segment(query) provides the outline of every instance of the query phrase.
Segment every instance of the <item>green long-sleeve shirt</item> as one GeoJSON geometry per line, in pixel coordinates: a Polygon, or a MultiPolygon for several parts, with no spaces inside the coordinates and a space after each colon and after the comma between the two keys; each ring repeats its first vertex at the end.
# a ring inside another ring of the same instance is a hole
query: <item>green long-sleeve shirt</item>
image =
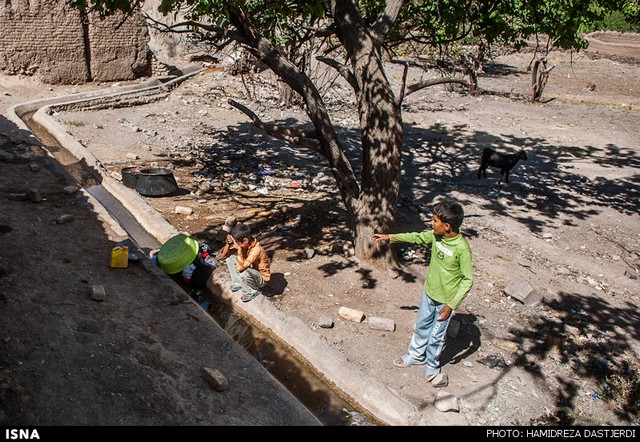
{"type": "Polygon", "coordinates": [[[471,289],[473,283],[472,260],[472,255],[470,247],[466,239],[460,234],[453,238],[448,238],[434,235],[433,231],[390,234],[390,243],[403,242],[431,246],[431,258],[424,286],[426,293],[435,301],[449,305],[455,311],[471,289]]]}

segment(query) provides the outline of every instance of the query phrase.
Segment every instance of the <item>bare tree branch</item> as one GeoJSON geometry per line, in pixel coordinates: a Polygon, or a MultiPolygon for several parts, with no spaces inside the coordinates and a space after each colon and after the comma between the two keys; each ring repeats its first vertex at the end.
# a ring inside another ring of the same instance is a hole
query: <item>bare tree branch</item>
{"type": "Polygon", "coordinates": [[[241,34],[236,31],[230,29],[226,29],[218,26],[212,25],[190,20],[180,22],[169,25],[156,20],[147,14],[145,14],[147,20],[151,22],[154,26],[154,28],[162,32],[183,33],[193,33],[193,27],[197,28],[201,30],[229,38],[240,43],[244,43],[245,42],[241,34]]]}
{"type": "Polygon", "coordinates": [[[390,63],[399,64],[406,66],[415,67],[417,67],[426,70],[425,65],[414,60],[409,60],[396,58],[392,58],[391,60],[390,58],[390,63]]]}
{"type": "Polygon", "coordinates": [[[406,82],[408,74],[409,65],[408,64],[404,64],[403,74],[402,78],[401,87],[400,93],[398,94],[397,103],[400,105],[404,99],[406,88],[406,82]]]}
{"type": "Polygon", "coordinates": [[[335,27],[332,23],[330,25],[324,28],[310,27],[311,26],[302,25],[301,28],[306,30],[312,33],[314,37],[322,38],[327,37],[328,37],[335,34],[335,27]]]}
{"type": "Polygon", "coordinates": [[[471,84],[466,80],[460,78],[446,77],[431,79],[422,81],[414,84],[408,87],[405,96],[407,96],[422,89],[436,85],[441,84],[447,84],[451,83],[460,84],[465,86],[471,89],[471,84]]]}
{"type": "Polygon", "coordinates": [[[316,152],[321,153],[320,144],[309,140],[309,138],[316,138],[316,131],[308,131],[282,127],[277,125],[264,123],[255,113],[245,106],[232,99],[228,99],[228,103],[245,114],[251,119],[254,126],[264,131],[269,135],[301,147],[307,148],[316,152]]]}
{"type": "Polygon", "coordinates": [[[345,65],[340,63],[334,59],[326,57],[316,57],[317,60],[322,62],[333,68],[351,85],[354,90],[357,95],[360,89],[356,79],[352,72],[345,65]]]}

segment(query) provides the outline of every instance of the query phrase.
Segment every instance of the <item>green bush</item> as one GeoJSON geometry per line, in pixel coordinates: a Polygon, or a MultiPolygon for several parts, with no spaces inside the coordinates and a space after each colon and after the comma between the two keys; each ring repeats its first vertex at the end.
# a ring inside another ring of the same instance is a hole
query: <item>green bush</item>
{"type": "Polygon", "coordinates": [[[604,19],[599,23],[597,25],[598,30],[608,30],[622,32],[640,32],[640,25],[635,25],[627,21],[624,16],[622,12],[618,11],[614,11],[605,15],[604,19]]]}
{"type": "Polygon", "coordinates": [[[579,28],[579,33],[587,33],[595,31],[606,31],[629,32],[640,32],[640,24],[635,24],[628,21],[622,12],[618,11],[614,11],[605,14],[602,20],[598,22],[588,24],[584,24],[579,28]]]}

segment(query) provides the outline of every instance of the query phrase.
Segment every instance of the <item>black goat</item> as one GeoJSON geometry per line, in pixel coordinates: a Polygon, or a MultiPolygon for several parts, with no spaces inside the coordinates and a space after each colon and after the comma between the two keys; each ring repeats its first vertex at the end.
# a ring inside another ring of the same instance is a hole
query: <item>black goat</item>
{"type": "Polygon", "coordinates": [[[527,156],[525,151],[521,150],[516,153],[509,153],[505,154],[497,152],[490,148],[485,148],[482,155],[481,162],[478,172],[478,180],[482,177],[486,178],[486,169],[490,166],[500,168],[500,181],[504,174],[506,183],[509,182],[508,178],[510,170],[514,167],[519,160],[527,160],[527,156]]]}

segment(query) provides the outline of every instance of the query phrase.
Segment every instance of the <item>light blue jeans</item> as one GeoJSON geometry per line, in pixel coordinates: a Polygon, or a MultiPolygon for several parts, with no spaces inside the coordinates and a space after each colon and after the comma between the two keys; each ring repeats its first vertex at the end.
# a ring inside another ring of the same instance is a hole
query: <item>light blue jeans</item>
{"type": "Polygon", "coordinates": [[[252,268],[248,268],[241,272],[237,271],[237,261],[235,253],[226,258],[226,262],[230,275],[232,286],[237,287],[241,287],[244,293],[251,295],[261,291],[259,290],[267,284],[258,270],[252,268]]]}
{"type": "Polygon", "coordinates": [[[425,363],[427,376],[440,373],[441,370],[440,357],[445,345],[447,328],[454,313],[452,312],[448,319],[440,322],[437,320],[439,312],[446,304],[437,302],[430,298],[423,290],[414,333],[409,344],[408,353],[413,360],[425,363]]]}

